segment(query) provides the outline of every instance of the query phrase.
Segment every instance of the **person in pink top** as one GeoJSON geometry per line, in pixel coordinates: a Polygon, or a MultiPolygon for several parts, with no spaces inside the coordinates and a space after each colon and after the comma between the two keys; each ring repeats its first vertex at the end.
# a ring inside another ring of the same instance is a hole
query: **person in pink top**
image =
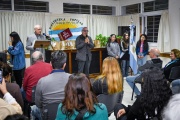
{"type": "Polygon", "coordinates": [[[142,35],[141,33],[140,38],[136,45],[136,50],[137,60],[138,68],[142,66],[146,63],[147,59],[148,49],[149,51],[149,46],[147,40],[147,35],[143,34],[142,35]]]}
{"type": "Polygon", "coordinates": [[[25,70],[24,78],[23,83],[23,88],[26,94],[26,100],[29,102],[31,102],[32,94],[32,88],[36,85],[40,78],[44,77],[51,73],[52,69],[52,68],[51,64],[43,62],[43,56],[41,52],[39,51],[35,51],[32,55],[32,57],[33,65],[32,65],[25,70]]]}

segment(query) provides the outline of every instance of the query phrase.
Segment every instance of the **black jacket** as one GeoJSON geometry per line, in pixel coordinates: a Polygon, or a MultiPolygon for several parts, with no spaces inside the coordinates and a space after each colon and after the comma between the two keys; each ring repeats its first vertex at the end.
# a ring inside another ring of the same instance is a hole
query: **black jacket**
{"type": "Polygon", "coordinates": [[[94,48],[94,45],[92,40],[90,36],[88,36],[89,42],[89,44],[85,43],[85,37],[82,35],[81,35],[77,37],[75,42],[76,50],[77,48],[76,60],[81,61],[86,61],[86,55],[88,55],[89,59],[90,62],[92,58],[91,50],[89,49],[94,48]]]}
{"type": "Polygon", "coordinates": [[[164,72],[165,78],[171,82],[173,81],[169,79],[170,71],[171,73],[171,68],[176,66],[180,66],[180,59],[176,59],[174,60],[173,60],[169,62],[165,65],[164,70],[163,68],[164,72]]]}

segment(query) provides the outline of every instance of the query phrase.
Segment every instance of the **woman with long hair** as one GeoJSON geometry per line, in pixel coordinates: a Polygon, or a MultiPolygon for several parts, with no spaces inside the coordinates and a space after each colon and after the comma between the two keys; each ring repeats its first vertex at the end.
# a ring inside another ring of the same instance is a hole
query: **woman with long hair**
{"type": "Polygon", "coordinates": [[[123,90],[123,80],[121,72],[118,61],[113,57],[108,57],[103,60],[102,70],[102,74],[98,76],[95,80],[93,84],[93,91],[94,91],[96,95],[103,94],[111,94],[119,92],[122,92],[123,90]]]}
{"type": "Polygon", "coordinates": [[[123,38],[122,38],[120,46],[121,50],[121,56],[123,57],[120,58],[121,62],[122,69],[123,77],[127,77],[128,76],[129,68],[129,37],[128,33],[124,33],[123,36],[123,38]]]}
{"type": "Polygon", "coordinates": [[[107,44],[106,48],[107,46],[107,50],[108,56],[115,57],[113,58],[119,59],[120,57],[120,48],[118,43],[116,39],[116,35],[115,34],[111,34],[108,40],[107,44]]]}
{"type": "Polygon", "coordinates": [[[8,53],[9,53],[11,57],[11,61],[10,61],[13,66],[13,72],[16,82],[20,87],[21,89],[22,84],[22,80],[24,75],[25,65],[26,67],[25,60],[25,55],[24,46],[17,32],[11,32],[10,35],[11,41],[9,41],[8,53]]]}
{"type": "Polygon", "coordinates": [[[172,94],[166,79],[164,77],[162,70],[158,68],[154,67],[155,68],[148,69],[144,72],[142,74],[142,93],[138,96],[136,100],[131,107],[129,104],[127,108],[126,106],[121,104],[117,104],[114,111],[114,115],[115,115],[117,120],[136,120],[134,119],[141,120],[149,120],[154,118],[152,117],[156,117],[159,120],[161,120],[161,112],[169,100],[169,99],[171,95],[172,94]]]}
{"type": "Polygon", "coordinates": [[[98,103],[96,96],[93,94],[92,89],[90,82],[86,76],[84,75],[86,74],[79,73],[77,74],[72,74],[69,78],[68,82],[65,87],[65,97],[63,101],[59,104],[57,112],[56,120],[73,120],[78,119],[76,118],[80,113],[83,118],[77,118],[79,119],[77,120],[83,119],[94,120],[98,119],[99,120],[108,120],[108,116],[107,109],[105,105],[101,103],[98,103]]]}
{"type": "Polygon", "coordinates": [[[142,34],[141,33],[140,38],[136,45],[136,49],[137,61],[138,67],[139,67],[145,64],[147,59],[148,49],[149,51],[149,46],[147,40],[147,35],[146,34],[142,34]]]}

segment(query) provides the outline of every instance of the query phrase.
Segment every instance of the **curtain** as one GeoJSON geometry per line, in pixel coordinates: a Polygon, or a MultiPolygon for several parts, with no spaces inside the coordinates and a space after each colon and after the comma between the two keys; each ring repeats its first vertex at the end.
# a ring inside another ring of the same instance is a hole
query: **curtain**
{"type": "MultiPolygon", "coordinates": [[[[89,37],[90,35],[94,41],[97,34],[102,34],[105,36],[110,36],[110,34],[117,34],[118,32],[118,17],[114,16],[102,15],[91,15],[67,14],[53,14],[49,13],[29,12],[2,12],[4,11],[0,12],[0,38],[1,42],[0,47],[0,51],[4,50],[8,48],[8,42],[10,39],[9,35],[12,31],[16,31],[19,35],[25,47],[26,46],[26,42],[27,36],[33,34],[34,32],[34,25],[38,24],[42,26],[42,33],[49,33],[49,28],[52,22],[57,18],[73,18],[78,19],[82,22],[84,27],[87,26],[89,30],[89,37]]],[[[25,51],[28,52],[30,51],[25,51]]]]}
{"type": "Polygon", "coordinates": [[[0,47],[0,51],[7,49],[8,43],[8,42],[10,39],[9,35],[12,30],[12,19],[13,13],[11,12],[0,12],[0,40],[1,42],[0,47]]]}
{"type": "MultiPolygon", "coordinates": [[[[45,15],[44,13],[28,12],[0,12],[0,33],[3,33],[0,36],[0,40],[2,41],[0,45],[0,51],[4,50],[8,48],[8,42],[10,39],[9,35],[12,31],[16,31],[19,35],[24,45],[25,46],[26,46],[26,42],[27,36],[33,34],[34,32],[34,25],[38,24],[42,26],[45,26],[45,15]]],[[[45,27],[42,27],[42,32],[45,31],[45,27]]]]}
{"type": "Polygon", "coordinates": [[[140,35],[140,19],[139,14],[135,14],[137,15],[133,15],[121,16],[118,17],[118,26],[129,26],[131,23],[131,17],[133,19],[133,23],[136,27],[136,43],[139,39],[140,35]]]}
{"type": "Polygon", "coordinates": [[[98,15],[92,15],[92,35],[94,40],[96,36],[96,35],[101,34],[104,36],[106,36],[108,37],[112,34],[116,34],[117,36],[118,32],[118,17],[114,16],[98,15]]]}
{"type": "Polygon", "coordinates": [[[168,11],[164,11],[161,16],[160,22],[159,24],[158,39],[157,46],[161,53],[162,52],[169,52],[171,50],[170,47],[170,33],[169,18],[168,11]]]}

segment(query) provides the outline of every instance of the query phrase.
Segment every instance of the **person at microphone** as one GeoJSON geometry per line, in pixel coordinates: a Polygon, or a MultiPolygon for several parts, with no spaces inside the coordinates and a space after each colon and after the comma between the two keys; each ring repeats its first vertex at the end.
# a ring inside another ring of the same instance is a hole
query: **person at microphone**
{"type": "Polygon", "coordinates": [[[78,65],[78,73],[82,73],[86,74],[87,77],[89,77],[89,69],[92,57],[92,55],[90,49],[94,48],[94,45],[90,36],[88,36],[88,28],[86,27],[85,26],[82,30],[82,34],[77,37],[75,42],[75,46],[77,50],[76,57],[76,58],[78,65]]]}
{"type": "MultiPolygon", "coordinates": [[[[34,34],[31,35],[27,37],[26,45],[26,49],[29,50],[30,50],[30,56],[32,56],[32,53],[35,51],[41,51],[43,54],[44,52],[43,51],[45,51],[41,48],[37,48],[35,49],[33,45],[33,43],[37,40],[46,40],[46,36],[41,34],[42,28],[40,25],[35,25],[34,28],[34,34]]],[[[32,66],[32,59],[30,59],[30,62],[32,66]]]]}

